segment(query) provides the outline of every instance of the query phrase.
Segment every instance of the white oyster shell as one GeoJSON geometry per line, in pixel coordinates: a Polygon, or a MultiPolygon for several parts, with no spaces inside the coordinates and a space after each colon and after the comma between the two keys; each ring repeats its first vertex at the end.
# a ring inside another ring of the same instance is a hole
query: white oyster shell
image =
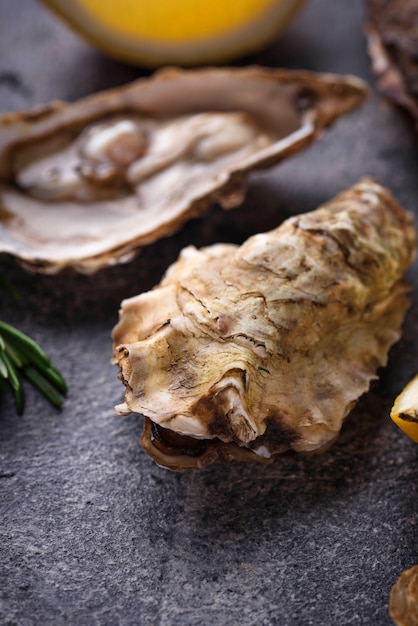
{"type": "Polygon", "coordinates": [[[337,437],[344,419],[386,360],[389,348],[398,338],[408,302],[404,274],[415,254],[415,233],[412,217],[399,206],[386,188],[367,178],[317,210],[289,219],[272,232],[253,236],[241,246],[221,244],[199,250],[188,246],[156,289],[123,302],[119,322],[113,332],[115,362],[119,364],[126,389],[125,402],[117,408],[121,413],[138,412],[146,416],[143,446],[161,466],[179,470],[207,465],[218,459],[269,460],[285,452],[311,452],[324,450],[337,437]]]}
{"type": "Polygon", "coordinates": [[[242,202],[244,178],[254,169],[271,166],[310,143],[334,120],[362,103],[366,93],[364,84],[356,78],[258,68],[240,69],[165,70],[153,77],[70,104],[56,102],[37,110],[3,116],[0,120],[0,251],[13,255],[35,270],[54,273],[68,266],[87,273],[131,258],[139,248],[173,232],[186,220],[203,212],[216,200],[228,209],[242,202]]]}

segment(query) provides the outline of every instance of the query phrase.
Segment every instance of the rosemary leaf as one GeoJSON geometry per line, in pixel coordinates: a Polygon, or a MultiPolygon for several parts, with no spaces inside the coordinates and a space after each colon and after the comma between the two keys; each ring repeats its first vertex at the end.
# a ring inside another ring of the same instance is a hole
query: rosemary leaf
{"type": "Polygon", "coordinates": [[[20,416],[23,412],[24,408],[24,401],[25,399],[23,386],[21,384],[17,389],[13,389],[14,396],[16,409],[17,412],[20,416]]]}
{"type": "Polygon", "coordinates": [[[5,345],[5,351],[16,366],[16,367],[21,368],[26,364],[28,363],[27,359],[16,350],[10,343],[4,341],[5,345]]]}
{"type": "Polygon", "coordinates": [[[52,364],[43,371],[44,376],[49,379],[57,390],[62,394],[66,394],[68,390],[67,385],[64,379],[56,367],[52,364]]]}
{"type": "Polygon", "coordinates": [[[37,363],[41,366],[48,367],[52,363],[40,346],[31,338],[12,326],[4,322],[0,321],[0,333],[16,347],[18,348],[20,352],[31,360],[37,363]]]}
{"type": "Polygon", "coordinates": [[[7,377],[9,381],[13,389],[13,390],[17,391],[21,386],[21,380],[16,367],[9,357],[5,351],[0,356],[0,358],[5,366],[7,371],[7,377]]]}
{"type": "Polygon", "coordinates": [[[24,392],[20,376],[13,362],[9,357],[7,353],[3,351],[4,352],[0,352],[0,382],[1,380],[0,390],[3,394],[7,389],[6,380],[8,380],[12,389],[15,401],[16,410],[19,415],[22,414],[24,407],[24,392]]]}
{"type": "Polygon", "coordinates": [[[26,366],[23,370],[24,375],[49,401],[52,404],[58,408],[61,408],[62,404],[62,399],[51,383],[39,372],[34,367],[30,366],[26,366]]]}
{"type": "Polygon", "coordinates": [[[0,378],[4,379],[4,380],[8,379],[8,371],[7,367],[2,358],[2,351],[0,351],[0,378]]]}

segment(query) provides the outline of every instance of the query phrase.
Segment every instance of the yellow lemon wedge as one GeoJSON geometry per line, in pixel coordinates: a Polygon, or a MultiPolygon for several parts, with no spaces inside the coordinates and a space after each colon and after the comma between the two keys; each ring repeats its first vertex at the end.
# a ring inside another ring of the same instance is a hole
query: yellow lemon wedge
{"type": "Polygon", "coordinates": [[[396,399],[392,408],[390,416],[400,429],[415,442],[418,443],[418,375],[411,380],[396,399]]]}
{"type": "Polygon", "coordinates": [[[285,30],[307,0],[209,0],[203,1],[191,0],[42,0],[44,4],[52,10],[75,30],[108,55],[134,64],[152,67],[168,64],[191,65],[222,62],[253,52],[270,42],[285,30]]]}

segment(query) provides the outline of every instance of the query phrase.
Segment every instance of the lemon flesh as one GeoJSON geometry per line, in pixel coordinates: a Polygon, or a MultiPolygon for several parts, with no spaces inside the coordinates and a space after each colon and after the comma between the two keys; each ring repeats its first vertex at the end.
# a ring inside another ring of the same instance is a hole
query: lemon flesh
{"type": "Polygon", "coordinates": [[[404,389],[396,399],[390,414],[392,419],[403,432],[415,442],[418,443],[418,374],[404,389]]]}
{"type": "Polygon", "coordinates": [[[193,65],[212,62],[223,62],[254,51],[276,38],[293,20],[307,0],[208,0],[204,3],[193,0],[105,0],[42,0],[45,4],[91,43],[111,56],[136,64],[152,67],[167,64],[193,65]]]}

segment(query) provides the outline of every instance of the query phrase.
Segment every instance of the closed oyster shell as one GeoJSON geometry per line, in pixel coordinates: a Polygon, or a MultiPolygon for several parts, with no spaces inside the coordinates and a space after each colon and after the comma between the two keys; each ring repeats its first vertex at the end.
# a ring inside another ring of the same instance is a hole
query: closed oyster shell
{"type": "Polygon", "coordinates": [[[226,208],[237,206],[243,199],[243,181],[252,170],[271,166],[306,146],[337,118],[363,103],[366,92],[364,84],[356,78],[258,68],[238,69],[165,70],[153,77],[70,104],[55,102],[45,108],[0,117],[0,252],[11,254],[33,269],[53,273],[68,266],[87,273],[114,263],[129,260],[139,248],[173,232],[187,219],[201,214],[216,200],[226,208]]]}
{"type": "Polygon", "coordinates": [[[286,452],[308,453],[322,451],[336,439],[346,415],[376,376],[376,369],[386,363],[389,347],[397,340],[408,303],[404,275],[415,253],[415,232],[411,216],[401,208],[385,188],[366,178],[314,212],[290,218],[273,231],[251,237],[242,246],[219,244],[199,250],[186,247],[156,289],[122,302],[120,320],[113,332],[114,358],[126,387],[125,402],[116,409],[122,414],[137,412],[146,415],[143,447],[160,465],[175,470],[203,467],[221,458],[266,461],[286,452]]]}
{"type": "Polygon", "coordinates": [[[366,31],[368,42],[368,48],[372,61],[373,69],[377,77],[377,85],[381,92],[394,102],[408,110],[418,124],[418,4],[417,0],[367,0],[367,18],[366,31]]]}
{"type": "Polygon", "coordinates": [[[397,582],[391,589],[389,607],[389,614],[396,626],[416,626],[418,623],[418,564],[402,572],[397,582]]]}

